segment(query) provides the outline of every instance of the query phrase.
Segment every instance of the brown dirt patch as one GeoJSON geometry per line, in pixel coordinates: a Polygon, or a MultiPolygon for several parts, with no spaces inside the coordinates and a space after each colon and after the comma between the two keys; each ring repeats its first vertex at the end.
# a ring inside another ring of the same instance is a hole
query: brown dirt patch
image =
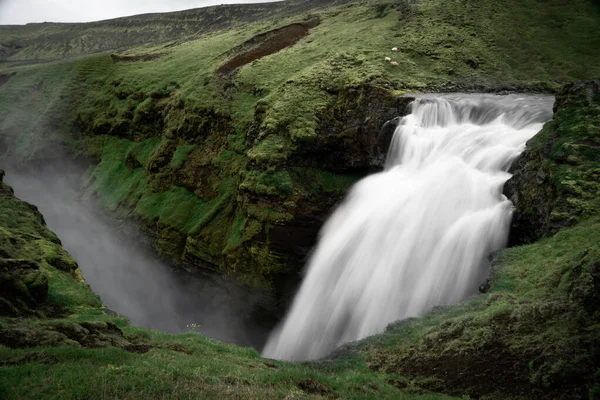
{"type": "Polygon", "coordinates": [[[134,353],[143,354],[147,353],[153,347],[148,345],[132,344],[133,345],[128,345],[123,347],[123,350],[134,353]]]}
{"type": "Polygon", "coordinates": [[[150,61],[155,60],[163,56],[166,53],[157,53],[153,54],[146,54],[127,56],[122,56],[115,54],[111,54],[111,58],[113,62],[117,63],[118,62],[129,62],[146,61],[150,61]]]}
{"type": "Polygon", "coordinates": [[[241,45],[231,50],[232,57],[217,70],[217,74],[223,76],[230,75],[239,68],[249,63],[271,54],[273,54],[293,45],[301,39],[309,34],[310,29],[315,27],[320,24],[320,19],[316,16],[304,22],[291,24],[256,36],[241,45]]]}
{"type": "Polygon", "coordinates": [[[159,348],[167,349],[178,352],[184,353],[188,355],[192,355],[194,352],[190,349],[180,344],[175,344],[171,345],[162,346],[159,348]]]}
{"type": "Polygon", "coordinates": [[[297,385],[300,389],[307,393],[314,394],[325,395],[331,393],[331,389],[320,382],[312,378],[307,378],[298,382],[297,385]]]}

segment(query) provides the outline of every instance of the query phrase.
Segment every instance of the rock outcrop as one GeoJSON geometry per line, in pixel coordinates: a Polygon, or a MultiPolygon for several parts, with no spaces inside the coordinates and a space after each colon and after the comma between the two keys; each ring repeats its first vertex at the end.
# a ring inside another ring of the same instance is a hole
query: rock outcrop
{"type": "Polygon", "coordinates": [[[573,83],[564,87],[557,96],[554,108],[554,119],[546,124],[541,132],[528,142],[526,151],[518,158],[511,169],[513,176],[505,185],[504,193],[513,203],[515,207],[509,243],[515,245],[531,243],[544,236],[551,236],[563,227],[571,225],[583,218],[598,211],[599,207],[597,198],[600,191],[600,81],[573,83]]]}
{"type": "Polygon", "coordinates": [[[41,267],[42,262],[50,268],[56,268],[71,274],[77,279],[81,279],[77,264],[62,248],[59,239],[52,232],[47,229],[43,218],[35,206],[22,202],[14,197],[12,189],[1,181],[5,173],[0,169],[0,316],[19,317],[34,317],[59,312],[57,308],[46,304],[49,290],[48,275],[41,267]]]}

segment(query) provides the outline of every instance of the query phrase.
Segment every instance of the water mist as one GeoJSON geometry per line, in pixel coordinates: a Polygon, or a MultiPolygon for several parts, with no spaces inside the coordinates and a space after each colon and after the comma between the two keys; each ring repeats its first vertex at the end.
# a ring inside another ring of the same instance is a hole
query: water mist
{"type": "Polygon", "coordinates": [[[35,205],[40,209],[48,225],[60,238],[64,247],[78,262],[83,276],[109,309],[129,318],[134,325],[171,332],[198,331],[212,338],[247,346],[261,348],[271,326],[269,320],[265,323],[256,318],[257,304],[261,301],[260,294],[250,292],[231,281],[214,274],[187,273],[179,268],[171,268],[159,260],[146,246],[142,245],[143,235],[139,234],[127,237],[114,226],[116,221],[105,217],[96,209],[94,202],[82,199],[79,182],[81,173],[74,165],[53,165],[29,174],[8,170],[6,180],[13,188],[18,197],[35,205]]]}
{"type": "Polygon", "coordinates": [[[341,343],[354,341],[382,331],[391,322],[424,314],[435,306],[455,304],[474,293],[489,273],[488,254],[505,247],[513,206],[502,193],[502,187],[511,175],[507,172],[513,160],[524,150],[526,141],[536,134],[552,115],[552,98],[548,96],[443,95],[418,97],[413,103],[411,114],[403,118],[394,135],[383,172],[367,177],[354,186],[343,203],[334,213],[321,231],[319,243],[309,263],[304,281],[283,324],[272,334],[263,352],[265,357],[299,361],[323,357],[341,343]]]}

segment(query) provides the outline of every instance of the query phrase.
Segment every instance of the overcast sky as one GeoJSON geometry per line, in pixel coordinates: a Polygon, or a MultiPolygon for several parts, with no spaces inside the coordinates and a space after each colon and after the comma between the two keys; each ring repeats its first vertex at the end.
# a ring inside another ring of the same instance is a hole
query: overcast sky
{"type": "Polygon", "coordinates": [[[0,25],[11,24],[23,24],[31,22],[87,22],[145,13],[174,11],[228,3],[257,3],[274,1],[276,0],[0,0],[0,25]]]}

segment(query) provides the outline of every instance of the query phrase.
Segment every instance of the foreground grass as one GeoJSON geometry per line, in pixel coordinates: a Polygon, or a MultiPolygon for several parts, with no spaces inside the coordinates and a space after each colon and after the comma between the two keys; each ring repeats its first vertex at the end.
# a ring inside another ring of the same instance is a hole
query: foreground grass
{"type": "Polygon", "coordinates": [[[384,398],[413,399],[440,399],[451,398],[440,395],[426,395],[404,394],[388,383],[386,375],[370,373],[366,368],[345,369],[344,373],[327,373],[308,365],[294,365],[261,359],[253,350],[236,348],[207,340],[195,334],[179,335],[167,335],[129,328],[123,330],[128,335],[135,335],[150,346],[157,346],[143,355],[113,347],[94,349],[81,349],[69,347],[43,348],[16,350],[0,349],[0,357],[4,360],[1,369],[0,393],[10,399],[28,398],[45,399],[59,398],[64,399],[86,398],[93,399],[121,398],[125,399],[162,398],[322,398],[331,396],[351,399],[384,398]]]}

